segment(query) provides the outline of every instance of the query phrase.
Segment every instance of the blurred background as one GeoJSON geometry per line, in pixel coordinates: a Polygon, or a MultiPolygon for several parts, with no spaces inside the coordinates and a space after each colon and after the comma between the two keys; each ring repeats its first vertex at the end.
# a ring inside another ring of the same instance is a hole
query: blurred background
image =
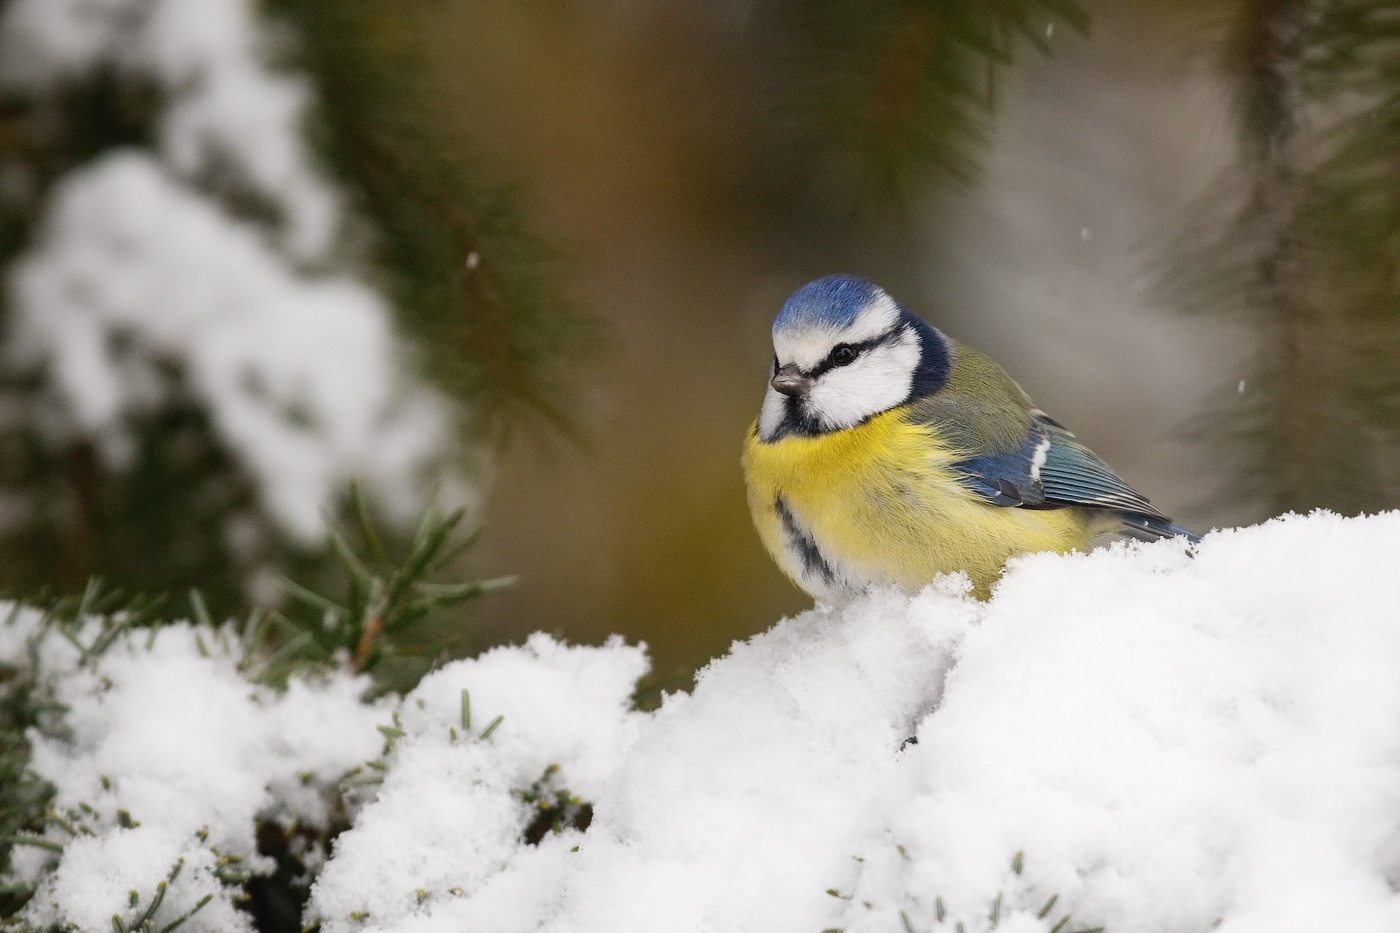
{"type": "Polygon", "coordinates": [[[280,602],[279,574],[313,582],[329,573],[322,523],[342,519],[357,481],[385,535],[402,539],[429,498],[464,507],[486,529],[459,572],[521,579],[450,620],[465,652],[542,629],[590,643],[615,632],[651,645],[660,685],[680,686],[698,665],[808,603],[764,555],[748,520],[737,452],[765,388],[769,323],[788,292],[818,275],[851,271],[879,281],[912,311],[995,356],[1033,396],[1169,514],[1200,531],[1322,506],[1350,513],[1400,505],[1400,5],[1356,0],[717,0],[693,3],[605,0],[0,0],[0,580],[14,593],[75,591],[93,574],[133,590],[203,593],[216,615],[280,602]]]}

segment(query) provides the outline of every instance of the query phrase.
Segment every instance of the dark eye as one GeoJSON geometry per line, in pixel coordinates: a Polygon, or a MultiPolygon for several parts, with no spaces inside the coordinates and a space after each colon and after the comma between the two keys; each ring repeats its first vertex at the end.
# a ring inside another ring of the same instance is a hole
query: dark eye
{"type": "Polygon", "coordinates": [[[855,360],[858,354],[856,349],[846,344],[839,344],[832,351],[830,357],[834,365],[839,366],[844,366],[849,364],[855,360]]]}

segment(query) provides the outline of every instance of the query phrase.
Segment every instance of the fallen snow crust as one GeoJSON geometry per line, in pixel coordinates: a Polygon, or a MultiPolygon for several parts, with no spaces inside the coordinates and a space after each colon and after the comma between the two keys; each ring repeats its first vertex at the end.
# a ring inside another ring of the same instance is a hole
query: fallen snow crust
{"type": "MultiPolygon", "coordinates": [[[[142,780],[160,780],[171,803],[132,831],[113,826],[59,858],[35,849],[27,871],[51,881],[33,919],[60,918],[104,932],[128,887],[150,890],[169,854],[109,856],[148,828],[172,839],[203,819],[230,850],[248,841],[253,812],[314,812],[314,799],[297,799],[286,776],[306,767],[322,776],[378,751],[380,726],[396,714],[400,735],[384,760],[383,784],[367,787],[313,890],[311,909],[326,933],[476,931],[938,931],[1042,933],[1104,926],[1115,933],[1218,929],[1224,933],[1400,930],[1400,512],[1350,520],[1324,513],[1209,535],[1192,557],[1178,541],[1018,560],[986,603],[968,597],[964,580],[944,579],[913,598],[887,592],[783,621],[707,666],[692,693],[668,696],[656,714],[631,711],[627,696],[646,665],[641,650],[614,640],[600,647],[567,647],[545,636],[441,668],[404,699],[365,707],[345,680],[301,685],[279,699],[205,672],[185,626],[162,630],[150,659],[131,646],[64,688],[75,728],[72,747],[42,744],[35,764],[71,798],[101,795],[100,772],[137,808],[142,780]],[[547,835],[536,848],[520,841],[530,810],[515,794],[554,764],[561,784],[595,805],[590,828],[547,835]],[[192,756],[210,758],[227,783],[189,778],[215,766],[182,762],[184,741],[192,756]],[[471,691],[471,726],[462,728],[461,690],[471,691]],[[150,665],[143,679],[121,671],[150,665]]],[[[0,626],[0,659],[19,657],[15,634],[0,626]]],[[[189,929],[214,929],[236,915],[204,912],[189,929]]]]}

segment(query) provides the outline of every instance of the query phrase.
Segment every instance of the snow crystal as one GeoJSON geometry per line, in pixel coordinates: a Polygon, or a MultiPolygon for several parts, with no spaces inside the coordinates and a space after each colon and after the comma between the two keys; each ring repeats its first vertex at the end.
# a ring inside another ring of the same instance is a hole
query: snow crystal
{"type": "MultiPolygon", "coordinates": [[[[988,603],[972,599],[955,577],[912,597],[876,592],[838,610],[812,610],[740,645],[702,672],[693,694],[668,696],[659,712],[645,717],[598,705],[576,729],[617,765],[590,788],[593,825],[525,846],[508,794],[531,770],[500,776],[515,755],[443,740],[456,684],[468,684],[467,667],[423,688],[431,703],[388,771],[381,796],[341,838],[313,896],[327,930],[640,931],[946,931],[1036,933],[1104,926],[1117,933],[1188,929],[1394,931],[1400,919],[1400,580],[1400,512],[1353,520],[1322,513],[1211,535],[1191,555],[1183,541],[1122,546],[1086,555],[1035,555],[1015,562],[988,603]],[[638,733],[604,729],[610,716],[638,733]]],[[[520,674],[517,722],[548,720],[550,707],[528,710],[529,679],[520,674]]]]}

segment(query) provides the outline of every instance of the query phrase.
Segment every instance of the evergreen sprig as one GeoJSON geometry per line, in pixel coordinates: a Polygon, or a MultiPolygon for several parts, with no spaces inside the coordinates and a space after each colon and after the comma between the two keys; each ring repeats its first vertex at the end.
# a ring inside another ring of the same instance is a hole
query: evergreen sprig
{"type": "Polygon", "coordinates": [[[552,763],[530,787],[513,789],[513,795],[529,808],[530,817],[522,833],[522,838],[528,845],[539,845],[546,835],[562,833],[567,827],[586,832],[593,819],[593,806],[560,784],[560,766],[552,763]]]}
{"type": "MultiPolygon", "coordinates": [[[[41,727],[54,706],[34,679],[32,671],[0,666],[0,877],[9,873],[11,853],[15,845],[42,838],[55,788],[29,769],[30,748],[26,735],[31,728],[41,727]]],[[[18,913],[32,896],[33,890],[25,884],[13,882],[0,885],[0,923],[18,913]]]]}
{"type": "Polygon", "coordinates": [[[163,903],[168,887],[175,882],[184,867],[184,859],[179,859],[166,877],[157,883],[153,894],[143,900],[139,892],[134,890],[130,892],[129,907],[131,912],[127,915],[113,914],[111,920],[113,933],[173,933],[212,901],[214,895],[206,894],[190,909],[172,920],[159,926],[155,926],[155,917],[163,903]]]}
{"type": "Polygon", "coordinates": [[[996,72],[1012,63],[1019,48],[1026,44],[1048,55],[1057,24],[1087,34],[1091,20],[1077,0],[1014,0],[990,3],[973,0],[789,0],[770,5],[774,27],[764,40],[786,49],[789,66],[782,108],[796,125],[797,142],[805,156],[824,155],[830,187],[846,191],[853,204],[884,203],[904,207],[932,176],[947,175],[966,180],[976,176],[977,154],[984,144],[996,91],[996,72]]]}
{"type": "MultiPolygon", "coordinates": [[[[1074,916],[1058,911],[1059,893],[1051,894],[1038,909],[1028,900],[1029,892],[1023,878],[1025,855],[1021,850],[1013,855],[1010,864],[1009,889],[997,892],[981,917],[957,918],[950,912],[941,896],[935,894],[931,905],[921,899],[907,904],[898,911],[903,933],[918,933],[921,929],[935,933],[980,933],[997,929],[1012,909],[1024,915],[1032,912],[1049,933],[1106,933],[1103,926],[1085,927],[1074,923],[1074,916]]],[[[829,888],[826,895],[851,902],[855,895],[829,888]]],[[[902,859],[907,862],[911,858],[900,844],[897,849],[902,859]]],[[[843,928],[831,927],[821,933],[844,933],[843,928]]],[[[868,900],[860,904],[867,910],[873,906],[868,900]]]]}
{"type": "Polygon", "coordinates": [[[1376,0],[1253,0],[1243,5],[1230,42],[1232,72],[1236,76],[1244,159],[1211,189],[1181,227],[1166,280],[1168,295],[1184,309],[1232,315],[1251,325],[1258,338],[1256,359],[1244,379],[1223,388],[1202,428],[1234,463],[1234,480],[1225,493],[1248,510],[1239,519],[1324,507],[1345,513],[1380,510],[1400,504],[1400,310],[1395,302],[1400,275],[1400,183],[1395,154],[1400,151],[1400,25],[1393,3],[1376,0]]]}
{"type": "Polygon", "coordinates": [[[167,600],[165,595],[128,594],[119,587],[107,587],[101,578],[94,577],[89,580],[81,593],[54,598],[45,608],[39,629],[41,633],[50,629],[70,643],[79,653],[80,666],[91,666],[125,633],[135,629],[146,629],[148,646],[164,621],[160,613],[167,600]]]}
{"type": "Polygon", "coordinates": [[[447,609],[514,584],[514,577],[464,582],[437,582],[430,580],[477,540],[481,529],[465,534],[458,533],[466,512],[460,508],[445,513],[434,503],[424,511],[402,557],[395,558],[379,535],[358,487],[352,490],[353,511],[362,548],[356,549],[341,531],[328,522],[327,545],[346,577],[343,597],[334,599],[284,577],[280,581],[292,604],[288,611],[254,615],[245,627],[245,665],[257,667],[255,678],[262,682],[282,686],[295,670],[343,663],[355,672],[370,672],[388,658],[425,658],[449,649],[453,641],[425,646],[411,637],[415,630],[447,609]],[[271,656],[257,666],[256,652],[271,642],[276,642],[271,656]]]}
{"type": "Polygon", "coordinates": [[[577,408],[570,403],[568,370],[583,348],[597,339],[597,328],[565,296],[560,255],[529,230],[518,189],[495,179],[467,142],[446,129],[442,115],[426,104],[435,97],[422,83],[425,70],[409,27],[410,5],[387,5],[371,0],[270,0],[266,8],[294,24],[299,38],[295,54],[316,79],[319,148],[332,173],[342,181],[354,205],[373,227],[370,257],[385,280],[402,321],[424,349],[427,372],[454,397],[468,401],[469,428],[496,439],[523,420],[542,418],[571,435],[578,426],[577,408]]]}

